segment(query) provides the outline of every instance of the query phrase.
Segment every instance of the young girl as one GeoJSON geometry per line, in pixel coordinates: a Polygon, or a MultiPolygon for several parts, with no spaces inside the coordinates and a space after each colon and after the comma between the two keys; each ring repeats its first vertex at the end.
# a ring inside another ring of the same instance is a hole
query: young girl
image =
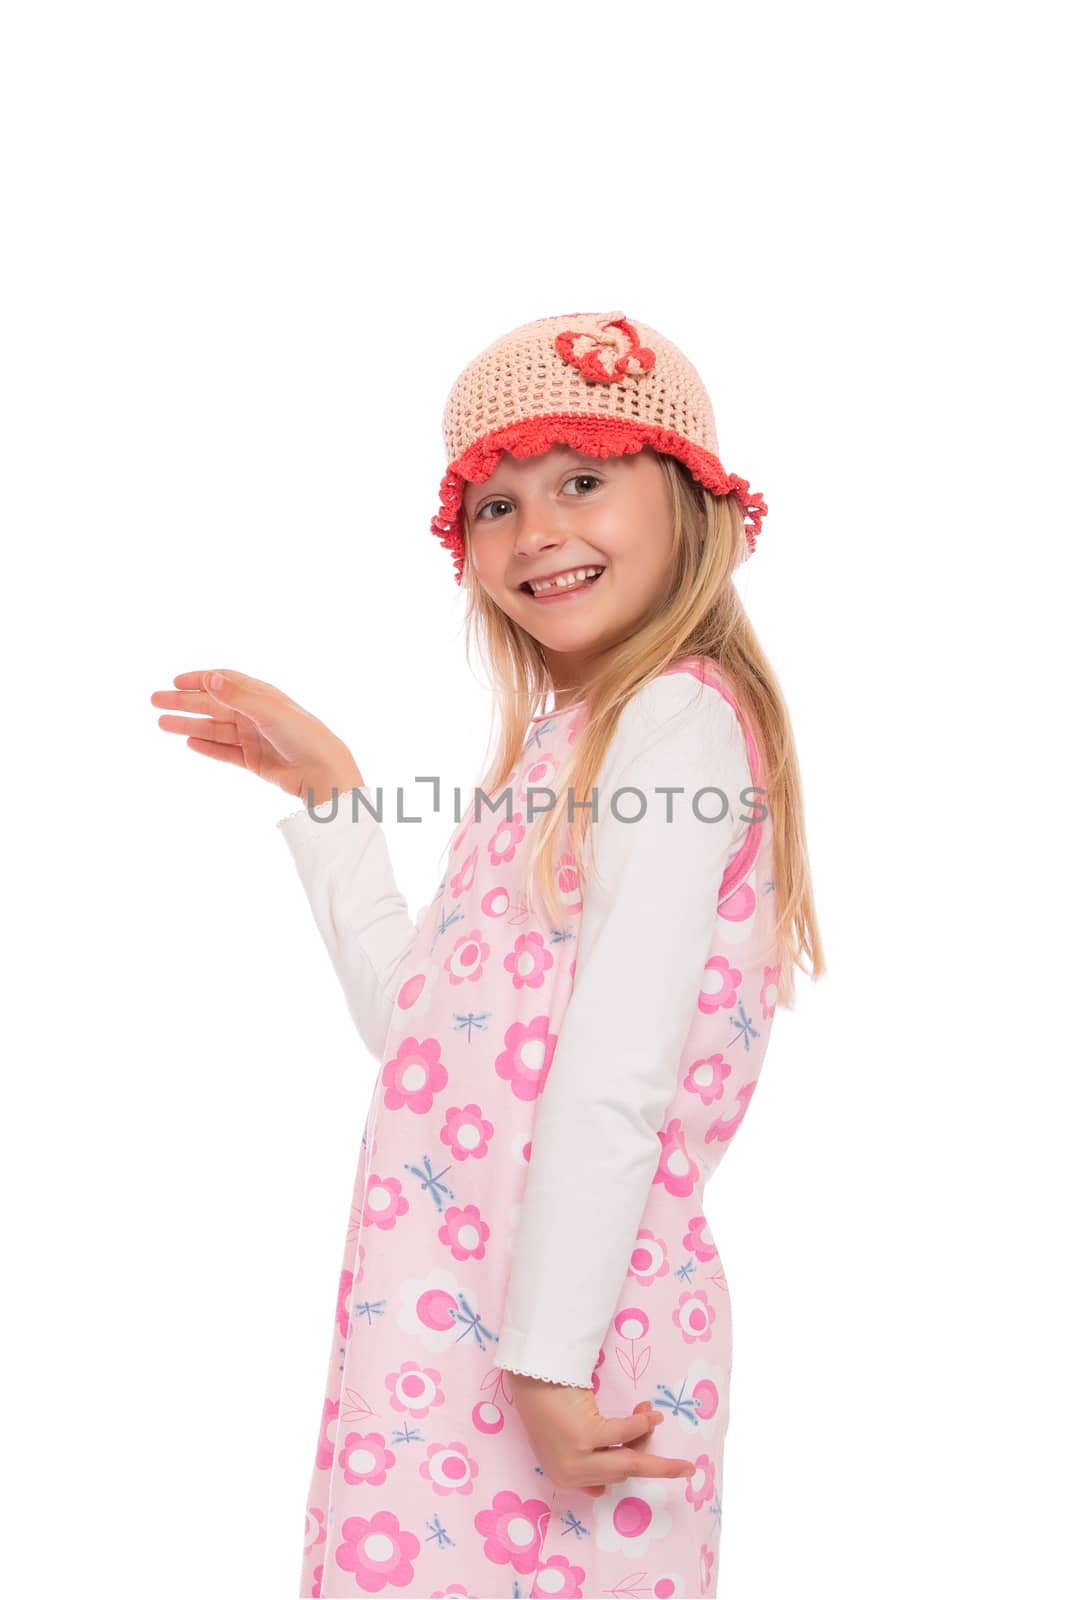
{"type": "Polygon", "coordinates": [[[491,345],[459,374],[444,412],[447,469],[432,530],[449,551],[498,694],[503,726],[494,762],[453,835],[441,884],[413,923],[393,876],[376,793],[341,740],[274,687],[237,673],[184,672],[152,702],[189,715],[159,718],[197,751],[250,768],[303,803],[280,824],[364,1043],[381,1064],[362,1140],[307,1513],[300,1596],[403,1594],[486,1596],[716,1595],[732,1343],[729,1286],[702,1210],[703,1192],[753,1096],[777,1003],[792,1004],[792,969],[806,953],[813,978],[824,970],[806,860],[800,781],[786,707],[731,581],[734,567],[753,552],[767,506],[720,463],[710,398],[692,364],[657,330],[612,311],[551,317],[522,326],[491,345]]]}

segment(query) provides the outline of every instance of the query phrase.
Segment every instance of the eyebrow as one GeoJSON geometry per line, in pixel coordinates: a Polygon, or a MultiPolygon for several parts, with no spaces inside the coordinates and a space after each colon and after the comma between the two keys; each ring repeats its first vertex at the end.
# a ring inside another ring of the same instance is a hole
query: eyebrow
{"type": "MultiPolygon", "coordinates": [[[[610,464],[610,458],[588,457],[569,445],[566,449],[566,456],[559,461],[561,466],[577,463],[583,465],[588,465],[588,470],[593,471],[610,464]]],[[[487,479],[479,484],[471,484],[470,487],[480,493],[484,490],[491,479],[487,479]]],[[[506,471],[513,463],[498,463],[490,477],[495,477],[503,465],[506,471]]]]}

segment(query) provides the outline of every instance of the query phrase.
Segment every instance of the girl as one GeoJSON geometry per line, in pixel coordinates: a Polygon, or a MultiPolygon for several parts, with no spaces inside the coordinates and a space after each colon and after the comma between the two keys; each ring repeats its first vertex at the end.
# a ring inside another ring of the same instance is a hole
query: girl
{"type": "Polygon", "coordinates": [[[380,1066],[363,1135],[308,1505],[300,1596],[406,1594],[488,1596],[716,1595],[731,1353],[730,1291],[701,1207],[704,1187],[741,1122],[755,1088],[777,1003],[793,1004],[792,968],[807,954],[813,978],[824,970],[807,866],[800,785],[787,708],[731,582],[734,567],[753,552],[767,506],[719,462],[711,402],[693,365],[658,331],[615,312],[547,317],[506,334],[465,367],[449,395],[444,421],[448,465],[432,530],[449,551],[499,698],[503,726],[494,761],[453,835],[441,884],[413,923],[393,876],[376,796],[344,743],[276,688],[235,672],[183,672],[152,703],[183,713],[158,719],[199,752],[246,767],[302,801],[280,824],[361,1036],[380,1066]]]}

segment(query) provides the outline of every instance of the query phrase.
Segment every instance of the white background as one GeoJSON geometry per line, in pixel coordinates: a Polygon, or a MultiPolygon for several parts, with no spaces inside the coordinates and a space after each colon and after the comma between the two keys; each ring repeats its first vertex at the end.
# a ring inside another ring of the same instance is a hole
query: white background
{"type": "MultiPolygon", "coordinates": [[[[788,698],[802,764],[811,861],[829,974],[780,1014],[753,1108],[706,1201],[734,1296],[734,1373],[724,1484],[720,1600],[1051,1595],[1062,1585],[1062,886],[1055,765],[1061,743],[1062,169],[1053,163],[1061,85],[1043,6],[474,5],[413,8],[215,3],[5,7],[0,40],[6,874],[2,1574],[6,1591],[48,1597],[293,1596],[361,1123],[376,1069],[355,1033],[279,832],[288,797],[160,732],[149,695],[184,670],[228,665],[278,684],[341,733],[373,786],[436,771],[465,791],[477,779],[491,723],[486,673],[466,660],[451,561],[428,531],[444,466],[439,422],[450,382],[483,346],[520,322],[573,309],[619,307],[682,345],[711,390],[724,463],[766,496],[770,512],[739,588],[788,698]]],[[[396,873],[413,906],[428,898],[452,821],[389,830],[396,873]]]]}

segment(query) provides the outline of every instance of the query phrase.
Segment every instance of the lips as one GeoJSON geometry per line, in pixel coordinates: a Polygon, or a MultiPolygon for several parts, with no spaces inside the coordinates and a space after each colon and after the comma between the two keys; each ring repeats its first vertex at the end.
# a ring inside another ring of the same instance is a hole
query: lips
{"type": "Polygon", "coordinates": [[[602,577],[604,568],[593,577],[562,585],[554,585],[536,593],[528,586],[529,580],[524,581],[519,587],[522,592],[529,597],[541,601],[562,597],[589,589],[602,577]]]}

